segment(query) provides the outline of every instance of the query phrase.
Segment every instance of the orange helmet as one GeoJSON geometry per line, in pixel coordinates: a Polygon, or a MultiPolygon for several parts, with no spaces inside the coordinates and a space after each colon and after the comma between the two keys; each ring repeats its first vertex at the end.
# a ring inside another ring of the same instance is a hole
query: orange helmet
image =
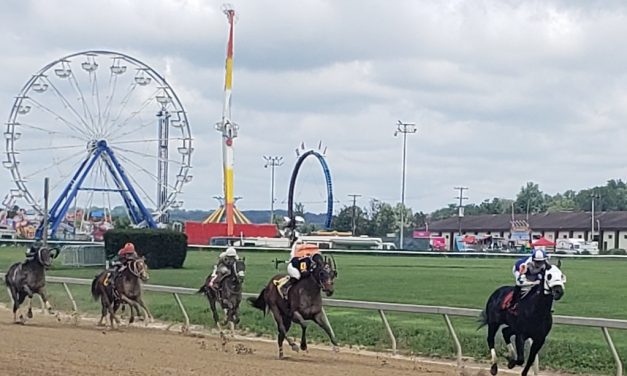
{"type": "Polygon", "coordinates": [[[301,245],[297,245],[296,249],[295,256],[299,258],[303,257],[307,257],[320,253],[319,247],[313,244],[299,244],[301,245]]]}
{"type": "Polygon", "coordinates": [[[119,250],[118,255],[123,255],[135,253],[135,249],[134,244],[129,242],[130,243],[126,243],[123,248],[119,250]]]}

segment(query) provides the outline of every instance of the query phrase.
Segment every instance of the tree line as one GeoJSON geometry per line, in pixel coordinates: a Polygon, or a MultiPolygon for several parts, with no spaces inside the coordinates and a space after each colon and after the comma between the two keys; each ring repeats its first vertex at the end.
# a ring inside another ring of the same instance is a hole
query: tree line
{"type": "MultiPolygon", "coordinates": [[[[570,190],[552,195],[543,192],[537,183],[529,182],[522,186],[515,199],[497,198],[487,199],[480,203],[473,203],[464,205],[464,215],[494,214],[507,214],[511,213],[520,214],[532,214],[550,212],[564,212],[591,211],[593,198],[596,211],[627,211],[627,185],[623,180],[609,180],[604,186],[598,186],[578,191],[570,190]]],[[[385,236],[398,231],[401,211],[405,210],[405,233],[409,234],[416,228],[424,227],[425,223],[441,220],[457,216],[458,212],[458,204],[450,204],[446,207],[427,213],[421,211],[415,212],[410,208],[404,207],[399,203],[394,206],[374,199],[365,207],[355,207],[355,235],[385,236]]],[[[343,207],[334,219],[333,228],[338,231],[352,231],[353,208],[350,204],[343,207]]]]}

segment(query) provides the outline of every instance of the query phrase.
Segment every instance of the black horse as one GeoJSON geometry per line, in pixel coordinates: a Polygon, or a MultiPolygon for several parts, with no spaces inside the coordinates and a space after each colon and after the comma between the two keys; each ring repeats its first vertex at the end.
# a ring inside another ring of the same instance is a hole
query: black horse
{"type": "Polygon", "coordinates": [[[524,362],[524,344],[527,339],[532,339],[532,344],[527,361],[521,375],[526,376],[552,327],[552,308],[553,302],[561,299],[564,293],[565,276],[557,266],[549,265],[544,274],[543,282],[535,286],[521,299],[515,312],[510,311],[507,306],[514,288],[510,286],[504,286],[497,289],[489,298],[485,309],[481,314],[481,326],[488,325],[487,341],[491,354],[492,365],[490,371],[492,375],[496,375],[498,371],[495,343],[495,335],[503,324],[502,335],[509,349],[508,368],[513,368],[517,365],[522,366],[524,362]],[[516,346],[516,352],[511,342],[511,336],[515,336],[516,346]]]}
{"type": "Polygon", "coordinates": [[[20,312],[18,321],[17,311],[26,298],[29,297],[27,316],[29,319],[33,317],[32,310],[32,299],[35,294],[39,294],[43,301],[48,312],[52,314],[52,308],[48,300],[48,296],[46,291],[45,270],[51,266],[54,258],[58,257],[59,253],[59,248],[49,248],[37,245],[32,245],[29,251],[29,259],[23,262],[14,263],[8,270],[5,276],[5,283],[13,302],[13,306],[14,322],[25,323],[26,319],[20,312]]]}
{"type": "Polygon", "coordinates": [[[273,277],[257,298],[248,298],[252,306],[263,311],[265,315],[268,309],[272,313],[277,324],[278,334],[279,360],[283,358],[283,342],[286,338],[293,351],[298,351],[298,347],[287,335],[292,322],[299,324],[302,329],[300,349],[306,352],[307,348],[306,334],[307,320],[312,320],[326,332],[334,346],[339,346],[323,312],[321,290],[325,292],[328,297],[334,293],[334,281],[337,276],[337,268],[333,260],[333,267],[327,258],[316,263],[310,275],[304,276],[289,289],[286,299],[281,296],[277,288],[277,282],[286,275],[278,275],[273,277]]]}
{"type": "Polygon", "coordinates": [[[230,324],[231,332],[234,333],[234,326],[238,324],[240,320],[239,315],[239,308],[242,297],[242,287],[245,275],[245,259],[235,261],[232,267],[232,272],[221,281],[218,289],[209,287],[209,283],[212,277],[209,275],[206,280],[204,285],[197,292],[202,293],[207,297],[212,313],[213,320],[221,332],[222,331],[216,306],[217,301],[224,311],[226,316],[223,325],[230,324]]]}

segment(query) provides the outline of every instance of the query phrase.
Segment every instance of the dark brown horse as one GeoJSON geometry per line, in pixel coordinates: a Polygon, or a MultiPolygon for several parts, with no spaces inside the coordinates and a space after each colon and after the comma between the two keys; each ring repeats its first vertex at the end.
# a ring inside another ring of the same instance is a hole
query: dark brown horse
{"type": "Polygon", "coordinates": [[[232,272],[221,281],[218,289],[209,287],[209,283],[212,277],[210,274],[203,285],[197,292],[202,293],[207,297],[214,321],[221,333],[222,331],[216,306],[216,302],[220,304],[221,308],[225,311],[225,320],[223,324],[230,324],[231,333],[234,334],[234,326],[238,324],[240,320],[239,315],[239,308],[242,297],[242,287],[245,275],[245,260],[237,260],[232,266],[232,272]]]}
{"type": "Polygon", "coordinates": [[[20,312],[18,321],[17,312],[20,306],[28,296],[29,300],[27,315],[29,319],[33,317],[32,310],[32,299],[35,294],[39,294],[43,301],[48,312],[52,314],[52,308],[48,300],[48,296],[46,291],[45,270],[49,268],[52,264],[53,259],[59,255],[59,249],[55,248],[50,248],[34,245],[28,250],[31,258],[26,261],[13,264],[6,273],[5,278],[5,283],[13,302],[13,306],[14,322],[25,323],[26,319],[20,312]]]}
{"type": "Polygon", "coordinates": [[[279,280],[285,277],[285,275],[278,275],[273,277],[257,298],[249,298],[249,302],[256,308],[262,310],[265,314],[268,310],[272,313],[277,325],[278,335],[279,359],[283,359],[283,343],[286,338],[293,351],[298,351],[298,347],[294,341],[286,336],[293,322],[301,325],[302,331],[300,350],[307,351],[306,335],[307,321],[312,320],[325,331],[334,346],[339,346],[324,313],[322,303],[321,290],[325,292],[328,297],[334,293],[334,281],[337,275],[335,260],[332,267],[330,260],[325,259],[315,263],[312,272],[304,276],[290,288],[285,299],[280,295],[276,285],[279,280]]]}
{"type": "Polygon", "coordinates": [[[130,261],[126,264],[126,268],[119,272],[117,276],[113,277],[111,271],[104,271],[96,276],[92,282],[91,288],[92,296],[95,300],[100,298],[102,307],[101,318],[98,325],[103,325],[105,318],[108,312],[111,328],[115,328],[114,321],[119,325],[120,321],[115,314],[121,304],[128,304],[130,308],[130,316],[129,323],[134,323],[133,307],[138,313],[142,307],[144,321],[154,319],[142,299],[142,282],[149,280],[148,269],[143,258],[135,260],[130,261]]]}

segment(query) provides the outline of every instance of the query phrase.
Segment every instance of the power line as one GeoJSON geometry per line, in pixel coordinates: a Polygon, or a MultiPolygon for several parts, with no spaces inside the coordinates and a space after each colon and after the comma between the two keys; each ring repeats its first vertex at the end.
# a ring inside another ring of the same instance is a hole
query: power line
{"type": "Polygon", "coordinates": [[[352,235],[355,235],[356,229],[356,220],[355,216],[356,206],[356,199],[359,197],[361,197],[361,194],[348,194],[348,196],[353,198],[352,213],[352,235]]]}
{"type": "Polygon", "coordinates": [[[462,233],[462,227],[461,222],[462,218],[464,215],[464,211],[463,200],[467,200],[468,198],[463,195],[464,190],[468,190],[470,188],[461,186],[459,187],[454,187],[454,189],[459,191],[459,196],[456,197],[456,199],[459,199],[458,212],[458,228],[459,234],[461,237],[462,233]]]}

